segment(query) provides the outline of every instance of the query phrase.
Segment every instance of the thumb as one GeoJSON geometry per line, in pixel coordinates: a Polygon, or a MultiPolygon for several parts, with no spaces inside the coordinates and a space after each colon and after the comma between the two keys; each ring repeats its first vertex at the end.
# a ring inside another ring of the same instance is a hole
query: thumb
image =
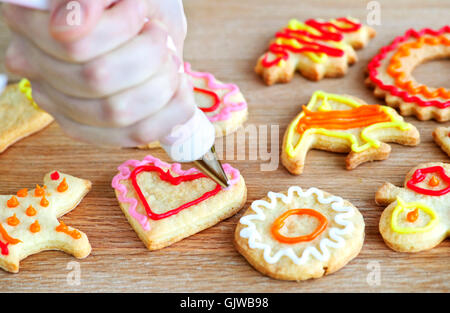
{"type": "Polygon", "coordinates": [[[104,10],[117,0],[52,0],[51,4],[50,33],[57,40],[63,42],[71,42],[79,39],[89,33],[95,26],[101,17],[104,10]]]}

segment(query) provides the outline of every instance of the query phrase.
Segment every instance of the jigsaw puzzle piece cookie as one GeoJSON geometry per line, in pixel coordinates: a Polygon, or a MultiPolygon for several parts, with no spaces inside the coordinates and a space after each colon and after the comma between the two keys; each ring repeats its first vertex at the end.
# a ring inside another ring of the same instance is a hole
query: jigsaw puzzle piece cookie
{"type": "Polygon", "coordinates": [[[222,165],[230,180],[230,187],[225,189],[194,168],[182,170],[180,164],[176,163],[168,164],[150,155],[142,161],[134,160],[127,161],[118,167],[119,172],[114,178],[112,182],[120,207],[133,228],[149,250],[155,250],[163,248],[214,225],[223,220],[235,214],[246,203],[246,186],[243,178],[237,170],[227,164],[222,165]]]}
{"type": "Polygon", "coordinates": [[[336,272],[359,254],[364,240],[364,220],[357,208],[347,201],[315,188],[311,188],[304,191],[301,187],[293,186],[286,192],[279,193],[269,192],[267,197],[261,200],[254,201],[251,206],[240,219],[235,231],[234,242],[237,249],[253,267],[262,273],[276,279],[287,280],[306,280],[312,278],[318,278],[336,272]]]}
{"type": "MultiPolygon", "coordinates": [[[[225,136],[234,132],[244,124],[248,117],[247,103],[238,86],[230,83],[226,84],[219,81],[212,74],[205,72],[197,72],[192,70],[190,63],[184,63],[185,72],[191,79],[193,86],[195,99],[198,107],[204,112],[207,117],[212,123],[215,129],[216,137],[220,137],[225,136]]],[[[154,142],[144,146],[138,147],[142,149],[148,149],[160,147],[159,142],[154,142]]]]}
{"type": "Polygon", "coordinates": [[[389,45],[382,48],[379,54],[374,57],[368,66],[369,75],[365,82],[369,87],[374,88],[375,96],[383,98],[389,106],[399,109],[400,113],[405,116],[415,115],[420,120],[428,120],[433,119],[442,122],[450,120],[450,91],[442,87],[434,88],[418,83],[412,74],[415,67],[426,61],[450,57],[450,26],[446,25],[437,31],[427,28],[417,31],[413,29],[409,29],[404,36],[399,36],[389,45]]]}
{"type": "Polygon", "coordinates": [[[262,76],[265,83],[271,85],[280,82],[285,83],[290,81],[297,69],[305,77],[311,80],[318,81],[325,77],[336,77],[343,76],[347,71],[348,65],[357,62],[356,49],[362,48],[368,44],[369,40],[375,36],[375,30],[363,25],[353,18],[339,18],[328,21],[310,19],[303,23],[295,19],[291,20],[288,25],[276,34],[269,47],[269,51],[260,57],[255,68],[256,73],[262,76]]]}
{"type": "Polygon", "coordinates": [[[87,237],[83,232],[66,225],[58,220],[58,218],[74,209],[84,197],[91,188],[91,182],[55,171],[44,176],[44,186],[36,185],[36,189],[21,189],[14,195],[0,195],[0,246],[1,250],[0,259],[0,267],[7,271],[15,273],[19,272],[19,262],[27,256],[47,250],[60,250],[72,255],[77,258],[85,258],[91,253],[91,247],[87,237]]]}
{"type": "Polygon", "coordinates": [[[317,149],[341,153],[349,153],[346,160],[346,168],[350,170],[365,162],[386,159],[389,155],[392,148],[384,142],[391,142],[411,146],[419,145],[420,137],[418,130],[411,124],[404,122],[403,118],[392,108],[380,105],[368,105],[363,101],[354,97],[316,91],[307,105],[303,107],[303,111],[292,121],[285,132],[282,148],[282,164],[293,174],[302,174],[307,153],[311,149],[317,149]]]}
{"type": "Polygon", "coordinates": [[[386,244],[394,250],[402,252],[416,252],[431,249],[447,238],[449,234],[450,214],[450,164],[444,163],[424,163],[414,168],[407,174],[403,188],[397,187],[389,183],[383,184],[376,193],[375,199],[378,205],[387,205],[380,218],[379,227],[380,232],[386,244]]]}
{"type": "Polygon", "coordinates": [[[449,156],[450,156],[450,127],[438,127],[434,130],[433,135],[434,141],[438,144],[441,149],[449,156]]]}
{"type": "Polygon", "coordinates": [[[23,138],[28,136],[46,127],[53,121],[53,117],[38,107],[31,97],[31,87],[28,81],[24,79],[20,83],[8,85],[0,96],[0,153],[6,150],[11,145],[23,138]]]}

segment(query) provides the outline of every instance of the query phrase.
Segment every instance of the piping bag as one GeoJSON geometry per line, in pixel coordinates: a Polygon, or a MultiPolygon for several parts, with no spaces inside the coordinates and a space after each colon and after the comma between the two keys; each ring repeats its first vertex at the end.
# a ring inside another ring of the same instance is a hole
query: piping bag
{"type": "MultiPolygon", "coordinates": [[[[163,148],[172,159],[177,162],[194,162],[195,166],[218,184],[225,188],[229,186],[228,179],[220,162],[217,157],[214,145],[215,137],[215,131],[214,127],[201,110],[196,107],[196,111],[191,119],[183,125],[174,127],[169,135],[159,140],[163,148]]],[[[33,9],[42,10],[50,10],[50,0],[0,0],[0,2],[5,2],[33,9]]],[[[168,48],[175,51],[175,46],[171,37],[169,35],[167,43],[168,48]]],[[[180,73],[184,70],[181,64],[180,73]]]]}

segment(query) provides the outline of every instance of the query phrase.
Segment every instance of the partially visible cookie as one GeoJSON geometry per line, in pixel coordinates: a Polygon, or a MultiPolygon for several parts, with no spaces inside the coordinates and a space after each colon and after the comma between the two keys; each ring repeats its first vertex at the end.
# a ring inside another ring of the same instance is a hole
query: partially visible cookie
{"type": "MultiPolygon", "coordinates": [[[[238,86],[230,83],[226,84],[219,81],[212,74],[205,72],[197,72],[192,70],[190,64],[186,62],[184,66],[186,74],[191,78],[193,86],[195,99],[198,106],[212,123],[215,129],[216,137],[220,137],[225,136],[234,132],[244,124],[248,117],[247,103],[238,86]]],[[[155,148],[160,146],[159,142],[154,142],[138,148],[145,149],[155,148]]]]}
{"type": "Polygon", "coordinates": [[[70,254],[77,258],[85,258],[91,253],[91,247],[87,237],[84,233],[64,224],[59,218],[75,208],[91,188],[91,181],[78,178],[59,172],[55,171],[44,176],[44,186],[36,185],[35,189],[21,189],[14,195],[0,195],[0,267],[7,271],[15,273],[19,272],[19,262],[27,256],[47,250],[60,250],[70,254]]]}
{"type": "Polygon", "coordinates": [[[304,191],[299,187],[293,186],[286,192],[279,193],[269,192],[267,197],[261,200],[254,201],[249,209],[244,213],[235,230],[234,242],[237,249],[253,267],[265,275],[282,280],[306,280],[312,278],[318,278],[332,273],[340,269],[359,254],[364,240],[364,220],[358,209],[349,202],[315,188],[304,191]]]}
{"type": "Polygon", "coordinates": [[[380,205],[388,205],[381,215],[379,226],[379,230],[386,244],[394,250],[401,252],[416,252],[431,249],[447,238],[450,233],[450,164],[444,163],[423,163],[410,170],[405,179],[404,187],[400,188],[388,183],[381,186],[375,196],[376,203],[380,205]]]}
{"type": "Polygon", "coordinates": [[[395,38],[391,44],[380,49],[380,53],[376,55],[368,65],[369,75],[365,83],[374,89],[375,96],[385,99],[386,103],[390,106],[398,109],[403,116],[415,115],[420,120],[428,120],[433,119],[442,122],[450,120],[450,90],[443,88],[434,88],[421,84],[415,80],[412,74],[415,67],[426,61],[450,57],[450,26],[448,25],[438,30],[434,30],[427,28],[417,31],[410,29],[402,36],[395,38]]]}
{"type": "Polygon", "coordinates": [[[392,108],[380,105],[368,105],[363,101],[355,97],[326,93],[322,91],[315,91],[307,105],[303,107],[303,111],[291,122],[286,131],[284,137],[281,156],[283,165],[293,174],[299,175],[303,172],[306,156],[310,149],[317,149],[341,153],[349,153],[346,160],[346,168],[350,171],[366,161],[382,160],[387,159],[392,148],[384,142],[393,142],[405,145],[414,146],[420,143],[420,136],[418,131],[412,124],[406,123],[400,115],[392,108]]]}
{"type": "Polygon", "coordinates": [[[355,18],[338,18],[327,21],[310,19],[303,23],[295,19],[291,20],[288,25],[276,34],[269,47],[269,51],[260,57],[255,68],[256,73],[260,75],[268,86],[280,82],[285,83],[290,81],[297,70],[305,77],[311,80],[318,81],[325,77],[336,77],[343,76],[347,71],[348,65],[357,62],[356,49],[360,49],[367,45],[370,39],[375,36],[375,30],[360,23],[355,18]]]}
{"type": "Polygon", "coordinates": [[[163,248],[214,225],[223,220],[235,214],[246,202],[247,189],[243,178],[237,170],[227,164],[222,165],[230,180],[230,187],[225,189],[194,168],[182,171],[180,163],[169,164],[149,155],[143,161],[133,160],[127,161],[118,167],[119,172],[114,178],[112,182],[120,207],[134,230],[150,251],[163,248]]]}
{"type": "Polygon", "coordinates": [[[14,84],[8,85],[0,96],[0,153],[6,150],[9,146],[23,138],[28,136],[46,127],[53,121],[53,117],[39,108],[32,98],[31,93],[31,87],[28,81],[24,79],[18,84],[14,84]]]}
{"type": "Polygon", "coordinates": [[[433,135],[433,137],[435,141],[448,156],[450,156],[450,127],[438,127],[434,130],[433,135]]]}

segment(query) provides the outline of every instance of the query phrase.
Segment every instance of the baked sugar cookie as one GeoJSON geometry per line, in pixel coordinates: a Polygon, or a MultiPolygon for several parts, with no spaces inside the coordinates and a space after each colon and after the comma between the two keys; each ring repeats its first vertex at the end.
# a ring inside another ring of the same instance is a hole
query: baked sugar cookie
{"type": "Polygon", "coordinates": [[[420,135],[416,128],[411,124],[404,122],[402,117],[392,108],[380,105],[368,105],[358,98],[316,91],[303,111],[292,121],[285,132],[282,149],[282,164],[293,174],[302,174],[307,152],[311,149],[317,149],[342,153],[349,153],[346,160],[346,168],[350,170],[355,168],[364,162],[376,160],[384,160],[390,155],[391,147],[386,142],[393,142],[413,146],[420,143],[420,135]]]}
{"type": "Polygon", "coordinates": [[[114,177],[112,184],[121,208],[133,228],[149,250],[155,250],[163,248],[214,225],[223,220],[233,215],[246,203],[246,186],[243,178],[237,170],[227,164],[222,165],[230,180],[230,187],[225,189],[194,168],[183,171],[178,163],[168,164],[150,155],[142,161],[134,160],[127,161],[118,167],[119,173],[114,177]]]}
{"type": "Polygon", "coordinates": [[[296,69],[305,77],[311,80],[318,81],[325,77],[336,77],[343,76],[347,71],[348,65],[357,62],[357,56],[354,49],[360,49],[367,45],[370,39],[375,36],[375,30],[363,25],[353,18],[340,18],[327,21],[310,19],[303,23],[295,19],[289,21],[288,25],[276,34],[269,47],[269,51],[260,57],[255,68],[256,73],[260,75],[268,86],[280,82],[285,83],[291,81],[296,69]]]}
{"type": "Polygon", "coordinates": [[[0,246],[1,250],[0,257],[0,267],[7,271],[15,273],[19,272],[19,262],[27,256],[47,250],[60,250],[70,254],[77,258],[85,258],[91,253],[91,247],[87,237],[84,233],[66,225],[57,219],[75,208],[91,188],[91,182],[65,174],[61,172],[54,171],[44,176],[44,186],[36,185],[36,189],[21,189],[14,195],[0,195],[0,246]]]}
{"type": "Polygon", "coordinates": [[[450,156],[450,127],[438,127],[434,130],[433,135],[433,137],[435,141],[448,156],[450,156]]]}
{"type": "MultiPolygon", "coordinates": [[[[216,137],[220,137],[225,136],[234,132],[244,124],[248,117],[247,103],[238,86],[230,83],[226,84],[219,81],[212,74],[205,72],[197,72],[192,70],[190,64],[186,62],[184,65],[185,73],[191,78],[193,86],[195,99],[198,106],[212,123],[215,129],[216,137]]],[[[140,148],[146,149],[155,148],[160,146],[159,142],[154,142],[140,148]]]]}
{"type": "Polygon", "coordinates": [[[403,116],[415,115],[420,120],[427,120],[434,119],[441,122],[450,120],[450,90],[443,88],[432,88],[417,82],[412,74],[415,67],[425,61],[450,57],[450,26],[446,25],[437,31],[426,28],[419,31],[412,29],[408,30],[404,36],[397,37],[391,44],[381,49],[379,54],[375,56],[369,64],[369,76],[366,81],[367,85],[374,88],[374,92],[377,97],[384,98],[388,105],[398,109],[403,116]]]}
{"type": "Polygon", "coordinates": [[[39,108],[32,98],[31,93],[31,87],[28,81],[24,79],[18,84],[14,84],[8,85],[0,96],[0,153],[6,150],[9,146],[23,138],[28,136],[46,127],[53,121],[53,117],[39,108]]]}
{"type": "Polygon", "coordinates": [[[361,249],[364,239],[364,220],[358,209],[349,202],[315,188],[304,191],[299,187],[293,186],[286,192],[279,193],[269,192],[267,197],[261,200],[254,201],[240,220],[235,231],[234,241],[237,249],[255,269],[266,275],[277,279],[288,280],[305,280],[330,274],[340,269],[357,256],[361,249]]]}
{"type": "Polygon", "coordinates": [[[388,205],[381,215],[379,226],[380,233],[388,246],[394,250],[402,252],[416,252],[431,249],[447,238],[449,234],[450,218],[450,163],[424,163],[414,168],[407,174],[403,189],[386,182],[376,193],[375,199],[378,205],[388,205]]]}

